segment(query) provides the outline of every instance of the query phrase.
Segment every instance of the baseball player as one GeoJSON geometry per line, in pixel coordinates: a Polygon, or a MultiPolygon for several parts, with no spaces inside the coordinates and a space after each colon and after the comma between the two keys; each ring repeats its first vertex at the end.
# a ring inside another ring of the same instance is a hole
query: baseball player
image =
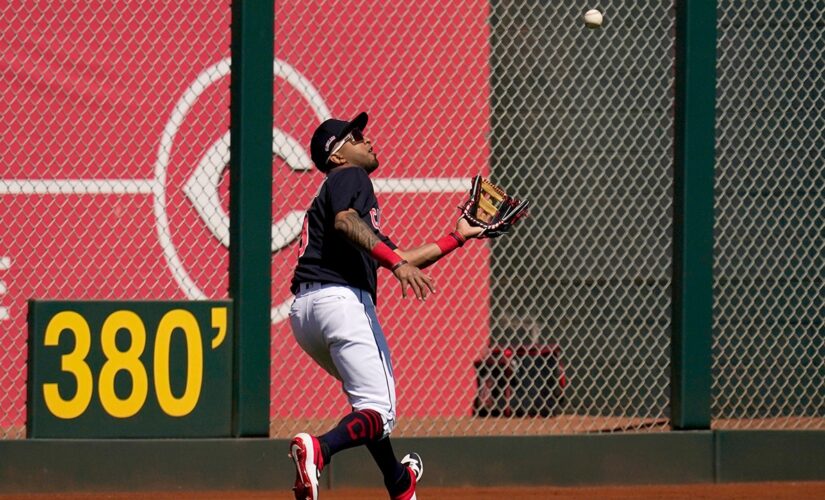
{"type": "Polygon", "coordinates": [[[414,500],[416,485],[423,473],[423,464],[418,453],[410,453],[397,461],[389,436],[397,422],[395,383],[388,345],[376,314],[376,280],[378,266],[388,269],[400,283],[402,295],[406,297],[409,289],[421,301],[435,291],[431,278],[420,270],[462,246],[467,239],[478,236],[483,230],[460,218],[454,231],[433,242],[411,249],[399,249],[380,229],[381,216],[370,177],[379,163],[370,141],[363,133],[369,119],[366,113],[360,113],[351,121],[328,119],[316,129],[311,140],[311,159],[326,178],[307,213],[301,238],[300,253],[290,290],[296,295],[290,311],[290,322],[295,339],[303,350],[318,364],[341,382],[352,409],[336,426],[323,435],[297,434],[290,443],[290,454],[296,469],[295,498],[299,500],[317,500],[320,473],[338,451],[362,445],[366,446],[382,473],[390,498],[394,500],[414,500]]]}

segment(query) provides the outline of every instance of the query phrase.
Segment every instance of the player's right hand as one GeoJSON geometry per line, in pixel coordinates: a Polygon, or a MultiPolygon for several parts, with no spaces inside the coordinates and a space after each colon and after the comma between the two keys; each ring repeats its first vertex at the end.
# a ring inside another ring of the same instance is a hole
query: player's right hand
{"type": "Polygon", "coordinates": [[[394,276],[398,279],[401,285],[403,297],[407,298],[407,287],[411,288],[416,297],[420,300],[425,300],[429,293],[435,293],[435,289],[432,283],[432,279],[427,275],[422,272],[419,268],[411,264],[407,263],[399,267],[393,271],[394,276]]]}

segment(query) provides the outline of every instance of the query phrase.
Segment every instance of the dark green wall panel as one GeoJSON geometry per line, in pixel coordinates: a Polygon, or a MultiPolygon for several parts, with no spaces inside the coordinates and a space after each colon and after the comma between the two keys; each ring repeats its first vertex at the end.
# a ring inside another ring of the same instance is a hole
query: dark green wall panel
{"type": "MultiPolygon", "coordinates": [[[[713,482],[712,436],[710,432],[684,433],[500,437],[414,438],[394,440],[394,448],[399,457],[409,451],[418,451],[425,463],[425,484],[444,486],[467,485],[489,486],[498,485],[548,485],[688,483],[713,482]]],[[[335,456],[332,483],[342,486],[355,486],[367,484],[380,484],[380,474],[365,449],[354,449],[335,456]]]]}
{"type": "MultiPolygon", "coordinates": [[[[756,481],[825,480],[825,432],[761,431],[679,431],[637,434],[601,434],[519,437],[401,438],[392,441],[398,455],[417,450],[425,461],[425,484],[435,486],[573,485],[672,484],[756,481]]],[[[289,441],[265,439],[214,439],[172,440],[23,440],[0,441],[0,493],[83,491],[266,490],[289,493],[295,473],[287,455],[289,441]]],[[[322,487],[380,487],[381,479],[376,466],[363,447],[338,454],[322,477],[322,487]]]]}
{"type": "Polygon", "coordinates": [[[249,490],[272,489],[287,483],[286,469],[279,471],[279,464],[287,463],[285,447],[275,447],[270,440],[213,439],[191,440],[170,439],[166,440],[36,440],[0,441],[0,493],[31,492],[110,491],[153,491],[242,489],[249,490]]]}
{"type": "Polygon", "coordinates": [[[716,453],[718,482],[769,481],[805,481],[825,479],[825,432],[817,431],[718,431],[716,435],[716,453]]]}

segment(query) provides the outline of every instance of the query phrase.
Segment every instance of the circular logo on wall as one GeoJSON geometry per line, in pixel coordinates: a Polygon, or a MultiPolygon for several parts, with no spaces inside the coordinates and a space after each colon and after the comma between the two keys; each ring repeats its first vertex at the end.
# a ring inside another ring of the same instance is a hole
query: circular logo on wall
{"type": "MultiPolygon", "coordinates": [[[[225,105],[231,64],[228,58],[202,71],[185,90],[176,103],[160,137],[155,165],[152,197],[157,234],[167,266],[179,287],[188,299],[204,299],[225,292],[229,241],[228,178],[227,173],[230,157],[230,136],[225,105]]],[[[314,169],[306,148],[289,132],[275,125],[273,129],[273,195],[272,253],[278,254],[299,238],[306,205],[314,192],[312,183],[294,178],[314,169]]],[[[286,85],[306,103],[313,124],[307,130],[331,116],[322,97],[312,83],[286,62],[276,59],[272,67],[275,78],[286,85]]],[[[291,296],[283,297],[280,304],[276,295],[282,287],[272,292],[275,299],[272,315],[274,322],[285,318],[291,296]]],[[[274,261],[290,259],[285,256],[272,260],[275,267],[284,268],[287,263],[274,261]]],[[[314,183],[320,183],[322,179],[318,176],[314,183]]]]}

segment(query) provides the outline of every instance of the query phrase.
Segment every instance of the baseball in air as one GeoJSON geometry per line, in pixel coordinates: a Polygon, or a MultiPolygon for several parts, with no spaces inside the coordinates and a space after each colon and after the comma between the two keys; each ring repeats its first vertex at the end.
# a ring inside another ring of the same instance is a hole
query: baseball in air
{"type": "Polygon", "coordinates": [[[595,9],[591,9],[586,12],[583,16],[584,24],[589,28],[593,29],[600,28],[602,24],[603,20],[603,16],[600,11],[595,9]]]}

